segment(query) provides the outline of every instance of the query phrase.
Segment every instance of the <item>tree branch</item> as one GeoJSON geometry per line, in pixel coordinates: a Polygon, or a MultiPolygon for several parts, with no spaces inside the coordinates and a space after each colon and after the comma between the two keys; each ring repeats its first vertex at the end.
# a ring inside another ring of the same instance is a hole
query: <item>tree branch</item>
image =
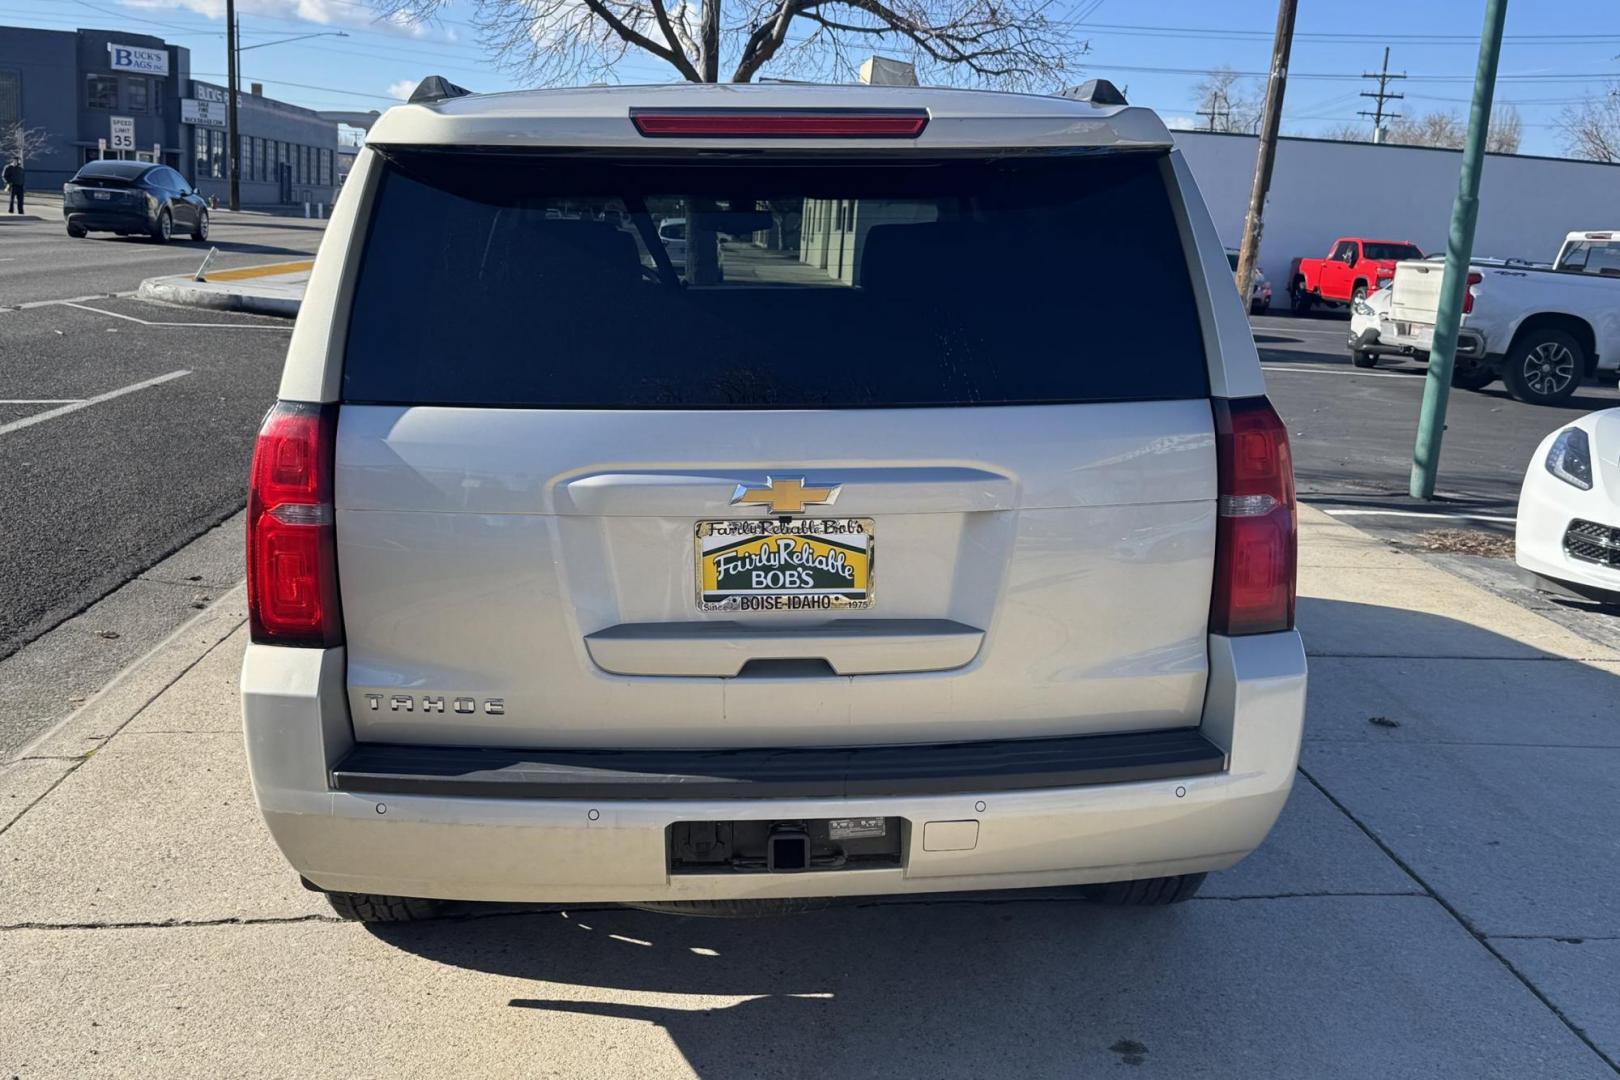
{"type": "Polygon", "coordinates": [[[695,82],[703,81],[685,53],[685,46],[672,25],[667,11],[662,0],[649,0],[656,19],[671,49],[670,61],[687,80],[695,82]]]}

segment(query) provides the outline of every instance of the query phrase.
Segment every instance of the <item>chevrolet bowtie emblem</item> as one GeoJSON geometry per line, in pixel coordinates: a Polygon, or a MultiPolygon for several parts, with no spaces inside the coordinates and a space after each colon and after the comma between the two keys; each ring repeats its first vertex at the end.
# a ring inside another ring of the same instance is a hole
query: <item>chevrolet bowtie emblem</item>
{"type": "Polygon", "coordinates": [[[792,479],[769,477],[764,485],[738,484],[731,500],[731,505],[764,505],[774,514],[803,513],[807,506],[832,504],[841,489],[841,485],[807,486],[803,478],[792,479]]]}

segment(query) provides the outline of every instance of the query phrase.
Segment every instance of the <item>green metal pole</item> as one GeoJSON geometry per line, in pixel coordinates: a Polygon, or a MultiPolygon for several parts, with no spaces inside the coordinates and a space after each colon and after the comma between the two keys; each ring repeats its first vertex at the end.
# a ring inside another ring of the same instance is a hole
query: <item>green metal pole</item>
{"type": "Polygon", "coordinates": [[[1434,495],[1465,288],[1478,213],[1478,194],[1508,0],[1487,0],[1470,114],[1457,195],[1450,224],[1444,272],[1417,433],[1409,491],[1413,497],[1428,500],[1434,495]]]}

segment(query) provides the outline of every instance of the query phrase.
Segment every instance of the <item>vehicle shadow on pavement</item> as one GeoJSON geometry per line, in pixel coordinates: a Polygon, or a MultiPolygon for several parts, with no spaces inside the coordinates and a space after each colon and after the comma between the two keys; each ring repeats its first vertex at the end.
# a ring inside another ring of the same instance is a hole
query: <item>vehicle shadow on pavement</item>
{"type": "Polygon", "coordinates": [[[536,1045],[587,1039],[607,1075],[629,1041],[623,1022],[661,1027],[696,1075],[712,1080],[774,1076],[1086,1076],[1124,1064],[1158,1066],[1169,1076],[1593,1075],[1588,1049],[1474,935],[1476,920],[1498,933],[1537,932],[1544,913],[1586,910],[1591,932],[1620,933],[1620,901],[1591,901],[1620,812],[1599,796],[1592,750],[1570,756],[1564,748],[1620,745],[1606,702],[1616,700],[1616,668],[1575,660],[1584,640],[1496,598],[1453,592],[1446,577],[1426,601],[1383,567],[1333,567],[1301,599],[1299,616],[1314,665],[1307,759],[1329,774],[1334,809],[1285,819],[1262,850],[1229,874],[1238,887],[1163,909],[1114,909],[1087,904],[1071,889],[856,901],[805,914],[749,919],[685,918],[612,906],[533,911],[467,906],[475,917],[367,928],[380,942],[424,960],[494,977],[489,1005],[533,1015],[536,1045]],[[1364,813],[1447,905],[1420,890],[1343,812],[1364,813]],[[1406,596],[1400,606],[1333,598],[1338,589],[1406,596]],[[1563,1060],[1545,1072],[1534,1063],[1545,1053],[1563,1060]],[[1415,832],[1428,838],[1420,848],[1397,839],[1415,832]]]}
{"type": "MultiPolygon", "coordinates": [[[[663,1027],[694,1073],[709,1080],[771,1076],[903,1076],[1078,1075],[1076,1065],[1141,1064],[1177,1035],[1142,1019],[1144,1011],[1169,1018],[1171,1010],[1147,1009],[1122,981],[1140,989],[1162,982],[1197,953],[1209,964],[1224,949],[1192,906],[1150,912],[1101,910],[1074,899],[904,902],[842,906],[802,915],[744,919],[687,918],[621,908],[371,928],[378,937],[415,955],[484,973],[534,981],[534,993],[508,999],[507,1008],[530,1011],[547,1029],[604,1030],[580,1019],[641,1022],[663,1027]]],[[[616,1075],[611,1036],[599,1040],[603,1074],[616,1075]]]]}

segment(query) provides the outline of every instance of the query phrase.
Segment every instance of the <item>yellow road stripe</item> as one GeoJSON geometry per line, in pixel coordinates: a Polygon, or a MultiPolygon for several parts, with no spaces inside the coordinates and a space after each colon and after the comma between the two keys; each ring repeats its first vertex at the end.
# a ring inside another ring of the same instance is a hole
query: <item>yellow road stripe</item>
{"type": "Polygon", "coordinates": [[[313,266],[313,260],[306,260],[249,267],[208,273],[204,279],[208,281],[227,281],[242,280],[278,274],[288,274],[309,271],[313,266]]]}

